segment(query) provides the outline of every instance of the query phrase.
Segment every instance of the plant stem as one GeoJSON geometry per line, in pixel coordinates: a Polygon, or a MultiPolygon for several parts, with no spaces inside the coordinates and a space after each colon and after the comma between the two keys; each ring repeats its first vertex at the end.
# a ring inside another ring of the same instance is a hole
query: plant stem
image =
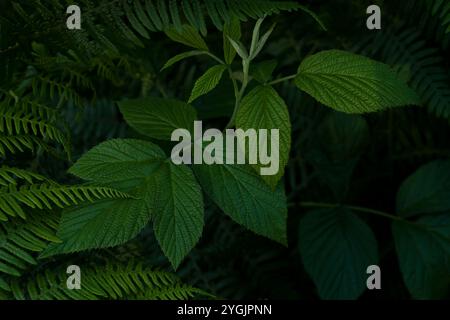
{"type": "Polygon", "coordinates": [[[221,59],[212,53],[208,51],[202,51],[204,54],[209,56],[221,64],[225,64],[223,65],[227,64],[221,59]]]}
{"type": "Polygon", "coordinates": [[[295,74],[293,75],[287,76],[273,81],[268,83],[268,85],[272,85],[286,81],[288,81],[295,78],[297,75],[295,74]]]}
{"type": "Polygon", "coordinates": [[[387,218],[394,220],[406,221],[402,218],[385,212],[373,209],[363,207],[341,204],[320,203],[312,202],[300,202],[299,205],[303,207],[311,207],[326,208],[330,208],[343,207],[351,210],[356,211],[367,213],[369,213],[387,218]]]}
{"type": "Polygon", "coordinates": [[[239,90],[237,85],[236,78],[235,80],[233,76],[233,72],[230,65],[229,67],[228,65],[228,70],[229,76],[232,82],[234,90],[235,99],[237,99],[239,92],[239,90]]]}
{"type": "Polygon", "coordinates": [[[250,61],[244,59],[243,62],[243,81],[242,86],[236,97],[236,100],[234,110],[230,120],[226,127],[226,128],[230,128],[235,124],[235,120],[240,104],[242,98],[244,94],[249,81],[249,71],[250,61]]]}

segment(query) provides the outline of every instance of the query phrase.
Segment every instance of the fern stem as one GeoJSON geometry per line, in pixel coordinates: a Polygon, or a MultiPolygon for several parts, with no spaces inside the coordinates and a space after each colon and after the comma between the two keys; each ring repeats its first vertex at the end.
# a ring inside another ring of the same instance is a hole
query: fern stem
{"type": "Polygon", "coordinates": [[[295,78],[297,75],[295,74],[293,75],[288,76],[269,82],[268,85],[272,85],[287,81],[288,81],[295,78]]]}
{"type": "Polygon", "coordinates": [[[329,208],[343,207],[351,210],[356,211],[373,214],[376,215],[391,219],[392,220],[397,220],[404,221],[406,220],[402,218],[385,212],[374,209],[356,206],[350,205],[333,204],[329,203],[304,202],[300,202],[299,205],[303,207],[329,208]]]}

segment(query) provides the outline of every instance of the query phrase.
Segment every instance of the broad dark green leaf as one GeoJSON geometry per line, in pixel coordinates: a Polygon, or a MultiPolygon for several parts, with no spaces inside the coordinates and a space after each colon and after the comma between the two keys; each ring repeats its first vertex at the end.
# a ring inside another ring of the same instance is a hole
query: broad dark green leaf
{"type": "Polygon", "coordinates": [[[415,223],[398,221],[394,222],[392,228],[400,266],[404,281],[409,291],[414,298],[419,299],[436,299],[443,298],[449,292],[450,286],[450,214],[446,213],[438,215],[427,216],[420,219],[415,223]]]}
{"type": "Polygon", "coordinates": [[[267,186],[253,169],[245,165],[195,165],[194,171],[199,181],[207,195],[222,209],[224,213],[230,216],[233,220],[256,233],[286,245],[286,227],[287,211],[286,200],[283,189],[279,187],[274,191],[267,186]]]}
{"type": "Polygon", "coordinates": [[[62,241],[62,243],[56,244],[51,244],[41,255],[41,257],[47,257],[57,254],[68,253],[91,249],[111,247],[122,244],[136,236],[149,221],[151,217],[151,211],[148,209],[144,200],[127,199],[121,200],[103,201],[81,206],[64,211],[58,231],[57,235],[62,241]]]}
{"type": "Polygon", "coordinates": [[[362,294],[366,287],[367,276],[366,272],[368,265],[378,264],[377,242],[370,228],[352,212],[348,209],[335,207],[331,209],[322,209],[311,211],[301,219],[299,230],[299,249],[306,270],[312,278],[317,287],[319,296],[324,299],[356,299],[362,294]]]}
{"type": "Polygon", "coordinates": [[[69,173],[73,174],[85,180],[106,183],[131,179],[141,178],[150,175],[166,158],[164,152],[156,145],[150,142],[132,139],[117,139],[104,142],[96,146],[84,155],[69,169],[69,173]]]}
{"type": "Polygon", "coordinates": [[[398,78],[394,72],[386,65],[362,56],[339,50],[330,50],[317,53],[305,59],[300,66],[295,81],[297,86],[323,104],[341,112],[352,113],[362,113],[378,111],[391,107],[420,104],[417,94],[398,78]]]}
{"type": "Polygon", "coordinates": [[[421,167],[403,182],[398,192],[396,201],[397,213],[404,217],[409,217],[423,213],[429,213],[450,210],[450,161],[437,160],[421,167]]]}
{"type": "Polygon", "coordinates": [[[123,101],[119,103],[120,110],[124,116],[128,124],[137,131],[152,138],[164,140],[170,140],[172,132],[179,128],[184,128],[192,131],[194,122],[196,119],[196,112],[194,108],[184,102],[172,99],[152,98],[154,97],[123,101]]]}
{"type": "Polygon", "coordinates": [[[76,162],[69,172],[83,179],[112,186],[119,190],[127,192],[136,197],[136,199],[125,199],[97,202],[93,204],[81,206],[65,211],[58,232],[58,236],[63,242],[49,247],[42,255],[45,256],[96,248],[111,247],[125,242],[136,236],[149,221],[152,215],[148,199],[149,195],[153,195],[155,191],[147,187],[147,177],[152,176],[166,158],[162,150],[154,144],[149,142],[131,139],[116,139],[107,141],[93,148],[76,162]]]}
{"type": "Polygon", "coordinates": [[[149,201],[154,212],[153,218],[155,235],[164,253],[169,259],[175,269],[198,241],[203,231],[203,200],[201,190],[191,170],[185,166],[177,166],[167,161],[158,171],[157,174],[149,179],[149,188],[153,190],[155,198],[149,201]]]}
{"type": "Polygon", "coordinates": [[[94,148],[83,156],[69,171],[73,174],[96,183],[101,183],[129,193],[136,199],[97,202],[91,205],[78,207],[64,213],[58,233],[63,242],[49,247],[42,255],[45,256],[97,248],[109,247],[121,244],[135,237],[147,224],[152,218],[157,239],[175,269],[200,238],[203,228],[203,201],[201,191],[190,169],[183,165],[175,167],[158,147],[150,142],[128,139],[117,139],[108,141],[94,148]]]}
{"type": "MultiPolygon", "coordinates": [[[[270,134],[270,129],[279,129],[279,169],[277,174],[273,175],[263,175],[262,178],[273,188],[275,188],[279,180],[284,175],[284,169],[288,161],[291,143],[291,126],[288,109],[284,101],[272,87],[268,86],[258,86],[248,93],[242,101],[236,116],[236,127],[244,130],[251,129],[259,130],[260,129],[268,129],[270,134]]],[[[259,173],[259,168],[267,166],[258,163],[257,167],[259,173]]],[[[273,153],[275,150],[269,150],[273,153]]]]}

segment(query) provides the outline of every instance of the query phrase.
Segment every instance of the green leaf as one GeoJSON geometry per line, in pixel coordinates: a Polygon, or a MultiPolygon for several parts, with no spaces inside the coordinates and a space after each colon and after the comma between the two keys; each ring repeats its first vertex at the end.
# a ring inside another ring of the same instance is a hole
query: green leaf
{"type": "Polygon", "coordinates": [[[274,29],[276,25],[277,24],[273,24],[269,30],[259,39],[254,49],[250,51],[250,60],[252,60],[260,53],[267,41],[274,29]]]}
{"type": "Polygon", "coordinates": [[[90,205],[82,206],[66,211],[63,215],[60,227],[57,235],[63,242],[50,247],[42,254],[45,256],[89,249],[109,247],[121,244],[136,236],[149,221],[154,210],[151,205],[157,191],[154,186],[148,183],[148,179],[154,175],[166,159],[162,150],[154,144],[149,142],[131,139],[117,139],[107,141],[93,148],[77,161],[69,172],[81,178],[99,183],[108,184],[119,190],[128,192],[137,198],[131,199],[107,201],[101,201],[90,205]]]}
{"type": "Polygon", "coordinates": [[[183,259],[197,243],[202,233],[204,223],[203,220],[203,202],[201,190],[191,170],[185,166],[177,166],[167,162],[149,182],[156,194],[156,199],[151,201],[154,212],[154,229],[156,237],[164,253],[169,258],[175,270],[183,259]]]}
{"type": "Polygon", "coordinates": [[[353,213],[348,209],[336,207],[331,209],[323,209],[311,211],[301,219],[299,230],[299,247],[305,269],[312,278],[317,287],[319,296],[323,299],[356,299],[362,294],[366,287],[367,276],[366,271],[368,266],[378,263],[377,242],[370,228],[353,213]]]}
{"type": "Polygon", "coordinates": [[[250,70],[250,75],[257,81],[263,84],[270,80],[272,76],[272,74],[275,69],[277,65],[277,61],[275,60],[267,60],[254,64],[252,64],[250,70]]]}
{"type": "Polygon", "coordinates": [[[378,111],[391,107],[420,104],[417,94],[398,78],[388,66],[365,57],[338,50],[330,50],[315,54],[305,59],[300,65],[295,82],[298,87],[312,96],[321,103],[338,111],[349,113],[362,113],[378,111]]]}
{"type": "Polygon", "coordinates": [[[181,31],[177,31],[174,27],[166,28],[165,32],[168,37],[174,41],[181,43],[188,46],[207,51],[209,50],[205,42],[198,32],[192,26],[188,25],[183,25],[181,31]]]}
{"type": "Polygon", "coordinates": [[[241,31],[240,22],[238,18],[233,16],[232,18],[225,23],[223,33],[223,37],[224,55],[225,61],[229,66],[233,61],[236,55],[236,51],[231,44],[228,38],[232,39],[235,41],[239,41],[241,37],[241,31]]]}
{"type": "Polygon", "coordinates": [[[234,40],[230,37],[228,37],[228,40],[231,44],[234,49],[240,57],[244,60],[248,59],[248,54],[247,50],[243,44],[239,41],[238,40],[234,40]]]}
{"type": "Polygon", "coordinates": [[[223,73],[227,68],[225,65],[216,65],[207,70],[196,82],[193,89],[188,103],[192,102],[199,97],[206,94],[214,89],[219,83],[222,77],[223,73]]]}
{"type": "Polygon", "coordinates": [[[450,161],[437,160],[421,167],[403,182],[398,192],[396,201],[397,213],[401,216],[406,217],[410,217],[418,214],[425,213],[441,212],[450,210],[450,161]]]}
{"type": "Polygon", "coordinates": [[[133,179],[137,179],[150,175],[166,158],[164,152],[156,145],[150,142],[132,139],[114,139],[102,143],[96,146],[86,153],[69,169],[69,173],[85,180],[106,183],[133,179]]]}
{"type": "Polygon", "coordinates": [[[283,244],[287,245],[286,230],[286,225],[287,213],[286,200],[283,188],[279,187],[273,192],[250,167],[245,165],[195,165],[194,171],[203,189],[212,200],[229,216],[236,222],[242,225],[255,233],[269,238],[283,244]]]}
{"type": "Polygon", "coordinates": [[[264,20],[264,17],[263,17],[259,19],[258,19],[254,27],[252,34],[252,38],[249,55],[250,55],[250,60],[255,57],[254,53],[259,41],[260,31],[261,26],[264,20]]]}
{"type": "Polygon", "coordinates": [[[203,51],[199,51],[193,50],[195,51],[190,51],[179,54],[173,57],[167,61],[161,70],[162,71],[168,68],[178,62],[187,58],[194,56],[205,54],[205,52],[203,51]]]}
{"type": "Polygon", "coordinates": [[[97,248],[101,248],[110,247],[122,244],[136,236],[149,221],[152,212],[148,210],[144,200],[127,199],[128,200],[102,201],[68,210],[63,213],[60,226],[57,235],[63,242],[59,244],[51,244],[41,255],[41,257],[46,257],[57,254],[68,253],[97,248]]]}
{"type": "Polygon", "coordinates": [[[192,132],[193,128],[193,124],[196,118],[196,112],[194,108],[184,102],[172,99],[152,98],[144,98],[119,102],[119,108],[128,124],[137,131],[152,138],[163,140],[170,140],[172,132],[176,129],[181,128],[186,128],[192,132]]]}
{"type": "MultiPolygon", "coordinates": [[[[242,101],[236,116],[236,127],[241,128],[245,130],[250,129],[268,129],[270,134],[270,129],[279,129],[279,171],[274,175],[263,175],[262,178],[273,188],[275,188],[279,180],[284,175],[284,169],[288,161],[291,142],[291,126],[288,109],[284,101],[272,87],[268,86],[258,86],[248,93],[248,94],[242,101]]],[[[259,162],[256,168],[267,167],[259,162]]],[[[273,153],[274,149],[269,151],[273,153]]]]}
{"type": "Polygon", "coordinates": [[[445,297],[450,286],[450,216],[447,212],[446,214],[427,216],[418,220],[416,224],[408,222],[399,221],[395,221],[392,226],[400,267],[404,281],[409,291],[414,298],[419,299],[436,299],[445,297]]]}
{"type": "Polygon", "coordinates": [[[57,245],[53,245],[44,252],[44,256],[90,249],[110,247],[121,244],[133,238],[153,219],[156,238],[175,269],[189,251],[194,247],[201,235],[203,227],[203,203],[201,191],[190,169],[185,166],[175,166],[167,159],[159,147],[149,142],[131,139],[118,139],[105,142],[90,150],[69,171],[84,179],[113,186],[117,189],[129,192],[136,199],[97,202],[89,206],[84,206],[64,212],[58,235],[63,242],[57,245]]]}

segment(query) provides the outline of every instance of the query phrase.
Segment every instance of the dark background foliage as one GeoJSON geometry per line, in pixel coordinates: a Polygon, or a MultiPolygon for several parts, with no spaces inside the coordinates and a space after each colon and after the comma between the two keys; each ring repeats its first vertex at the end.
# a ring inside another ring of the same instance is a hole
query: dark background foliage
{"type": "MultiPolygon", "coordinates": [[[[233,222],[205,197],[205,228],[201,239],[176,272],[184,281],[219,297],[229,298],[318,299],[317,289],[303,266],[299,248],[299,220],[311,209],[310,203],[347,204],[396,214],[396,195],[401,183],[421,166],[437,159],[448,159],[450,155],[450,95],[448,71],[449,33],[445,34],[445,18],[438,15],[449,2],[420,0],[382,1],[313,0],[300,2],[318,15],[329,31],[323,31],[311,17],[300,11],[278,13],[266,19],[278,23],[258,61],[277,60],[277,65],[272,78],[296,73],[299,64],[307,55],[326,49],[340,49],[362,54],[392,66],[421,97],[422,106],[389,109],[383,112],[364,115],[368,127],[359,127],[350,119],[322,105],[303,93],[290,81],[275,86],[288,105],[292,124],[292,143],[290,159],[283,179],[288,201],[288,248],[252,233],[233,222]],[[382,12],[382,30],[372,32],[366,28],[366,7],[374,3],[380,5],[382,12]]],[[[106,11],[110,1],[100,1],[90,13],[84,34],[67,36],[65,29],[65,4],[60,8],[57,1],[17,1],[29,17],[25,23],[19,11],[12,9],[13,1],[0,1],[0,96],[4,98],[13,88],[18,96],[34,92],[34,97],[56,106],[66,120],[71,137],[72,159],[67,160],[58,146],[52,153],[28,152],[1,160],[4,164],[33,169],[62,183],[78,182],[66,172],[73,162],[92,147],[107,139],[141,136],[126,124],[116,105],[116,101],[144,96],[171,97],[186,101],[197,78],[213,64],[205,57],[194,57],[166,70],[160,71],[166,61],[173,56],[186,50],[181,44],[173,42],[162,32],[152,32],[148,40],[136,33],[136,44],[116,32],[114,10],[106,11]],[[60,95],[49,95],[51,84],[60,85],[60,95]],[[110,43],[113,47],[106,53],[102,50],[110,43]],[[61,91],[69,98],[61,99],[61,91]]],[[[368,213],[357,213],[374,231],[378,244],[383,289],[363,292],[361,299],[411,299],[402,278],[390,225],[390,219],[368,213]]],[[[49,264],[39,265],[40,270],[70,261],[126,261],[135,257],[146,264],[172,270],[158,246],[150,227],[146,227],[137,238],[121,246],[54,258],[49,264]]],[[[234,105],[231,83],[223,79],[218,87],[194,103],[199,115],[211,127],[224,128],[234,105]]],[[[213,52],[222,52],[222,33],[207,19],[206,42],[213,52]]],[[[242,23],[243,43],[250,42],[254,19],[242,23]]],[[[168,151],[171,145],[162,145],[168,151]]]]}

